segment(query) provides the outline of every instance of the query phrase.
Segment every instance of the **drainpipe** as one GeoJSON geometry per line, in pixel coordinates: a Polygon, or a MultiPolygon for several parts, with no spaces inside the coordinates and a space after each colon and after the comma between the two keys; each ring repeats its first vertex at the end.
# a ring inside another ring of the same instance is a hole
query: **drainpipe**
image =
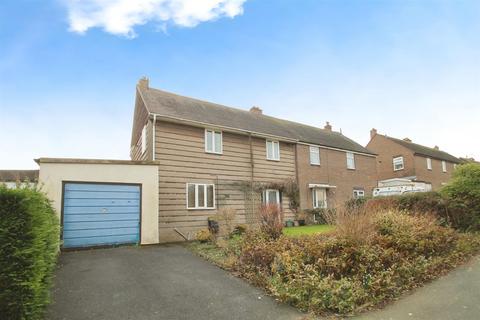
{"type": "Polygon", "coordinates": [[[156,114],[153,114],[153,126],[152,130],[153,134],[152,139],[152,160],[155,161],[155,155],[156,151],[155,142],[156,132],[155,134],[156,124],[156,114]]]}

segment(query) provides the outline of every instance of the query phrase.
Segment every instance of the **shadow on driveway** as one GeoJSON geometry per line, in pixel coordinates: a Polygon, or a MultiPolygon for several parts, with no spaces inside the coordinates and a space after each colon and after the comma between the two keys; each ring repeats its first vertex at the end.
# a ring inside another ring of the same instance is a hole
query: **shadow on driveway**
{"type": "Polygon", "coordinates": [[[201,259],[195,256],[182,246],[178,245],[147,247],[125,247],[61,253],[56,274],[52,305],[47,309],[47,319],[110,320],[133,319],[138,320],[149,319],[277,319],[300,319],[304,316],[293,308],[277,303],[258,289],[201,259]]]}

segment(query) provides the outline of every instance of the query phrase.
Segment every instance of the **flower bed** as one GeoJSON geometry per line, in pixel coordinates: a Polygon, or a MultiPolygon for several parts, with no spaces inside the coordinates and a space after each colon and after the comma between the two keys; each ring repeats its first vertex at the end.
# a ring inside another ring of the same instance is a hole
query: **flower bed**
{"type": "Polygon", "coordinates": [[[301,237],[293,237],[281,236],[276,240],[264,233],[257,231],[251,231],[241,237],[237,236],[232,239],[219,241],[215,244],[192,244],[193,250],[206,258],[227,269],[234,271],[254,284],[262,287],[280,300],[295,306],[302,310],[318,313],[351,314],[385,303],[408,290],[419,286],[441,275],[480,251],[480,236],[475,234],[461,234],[450,228],[439,226],[435,220],[427,216],[414,216],[392,211],[379,213],[338,226],[334,232],[301,237]]]}

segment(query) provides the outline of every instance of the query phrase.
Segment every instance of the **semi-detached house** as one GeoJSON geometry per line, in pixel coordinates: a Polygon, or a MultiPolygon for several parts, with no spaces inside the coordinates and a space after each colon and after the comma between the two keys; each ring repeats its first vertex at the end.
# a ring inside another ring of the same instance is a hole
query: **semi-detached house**
{"type": "Polygon", "coordinates": [[[248,223],[254,221],[256,208],[263,202],[280,204],[286,219],[293,219],[293,212],[289,209],[289,198],[274,186],[293,180],[298,184],[300,192],[300,208],[305,209],[339,206],[349,198],[369,195],[376,184],[376,154],[336,131],[328,124],[322,129],[264,115],[260,108],[254,107],[247,111],[220,105],[174,94],[149,87],[148,79],[141,79],[137,85],[131,144],[131,160],[154,161],[158,164],[158,233],[160,242],[184,240],[180,234],[190,235],[207,226],[207,219],[223,207],[236,209],[238,223],[248,223]],[[264,185],[260,192],[252,185],[264,185]]]}

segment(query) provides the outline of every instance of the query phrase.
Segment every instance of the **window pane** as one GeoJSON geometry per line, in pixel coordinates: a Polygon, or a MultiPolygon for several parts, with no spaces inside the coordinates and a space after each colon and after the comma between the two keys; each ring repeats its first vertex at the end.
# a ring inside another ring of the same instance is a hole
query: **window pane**
{"type": "Polygon", "coordinates": [[[207,185],[207,207],[211,208],[214,207],[214,200],[213,202],[214,196],[214,190],[213,185],[207,185]]]}
{"type": "Polygon", "coordinates": [[[203,208],[201,207],[205,207],[205,186],[203,185],[198,185],[198,192],[197,196],[198,200],[198,207],[203,208]]]}
{"type": "Polygon", "coordinates": [[[273,143],[271,141],[267,141],[267,159],[272,159],[273,157],[273,143]]]}
{"type": "Polygon", "coordinates": [[[206,146],[206,151],[212,152],[213,150],[213,135],[212,131],[207,130],[206,133],[206,142],[205,140],[206,146]]]}
{"type": "Polygon", "coordinates": [[[278,160],[280,158],[279,149],[279,142],[274,142],[274,159],[278,160]]]}
{"type": "Polygon", "coordinates": [[[215,152],[220,153],[221,153],[222,149],[221,147],[222,143],[222,134],[219,132],[215,132],[215,152]]]}
{"type": "Polygon", "coordinates": [[[193,184],[189,184],[188,187],[188,207],[190,208],[194,208],[195,206],[195,185],[193,184]]]}
{"type": "Polygon", "coordinates": [[[352,169],[356,168],[355,167],[354,154],[352,153],[347,153],[347,168],[352,169]]]}
{"type": "Polygon", "coordinates": [[[278,191],[276,190],[268,190],[266,194],[267,202],[269,204],[276,204],[278,203],[277,194],[278,196],[278,191]]]}
{"type": "Polygon", "coordinates": [[[319,148],[317,147],[310,147],[310,163],[313,164],[320,164],[320,159],[319,148]]]}

